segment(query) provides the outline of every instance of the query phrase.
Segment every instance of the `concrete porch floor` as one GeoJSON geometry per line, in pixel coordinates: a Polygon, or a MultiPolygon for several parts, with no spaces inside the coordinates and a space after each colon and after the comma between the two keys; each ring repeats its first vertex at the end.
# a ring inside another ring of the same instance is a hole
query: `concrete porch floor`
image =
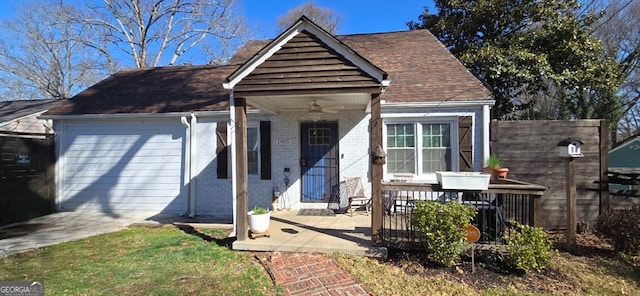
{"type": "Polygon", "coordinates": [[[233,250],[256,251],[305,252],[333,253],[338,252],[354,255],[385,258],[387,254],[387,249],[383,247],[373,247],[371,239],[371,216],[359,211],[354,212],[353,217],[348,214],[335,214],[332,210],[320,209],[302,209],[298,210],[272,211],[269,229],[271,233],[270,237],[258,237],[254,239],[249,238],[245,241],[234,241],[233,250]]]}

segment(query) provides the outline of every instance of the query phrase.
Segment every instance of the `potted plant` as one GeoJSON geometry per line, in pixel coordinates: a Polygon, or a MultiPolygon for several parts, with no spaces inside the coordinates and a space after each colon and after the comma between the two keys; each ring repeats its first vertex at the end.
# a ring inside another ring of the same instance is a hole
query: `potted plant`
{"type": "Polygon", "coordinates": [[[270,213],[267,208],[255,206],[252,210],[248,212],[248,219],[250,231],[253,233],[264,233],[268,231],[270,219],[270,213]]]}
{"type": "Polygon", "coordinates": [[[501,162],[499,158],[496,154],[492,154],[487,160],[482,170],[484,173],[491,174],[491,180],[496,180],[499,178],[506,178],[509,170],[508,168],[501,167],[501,162]]]}

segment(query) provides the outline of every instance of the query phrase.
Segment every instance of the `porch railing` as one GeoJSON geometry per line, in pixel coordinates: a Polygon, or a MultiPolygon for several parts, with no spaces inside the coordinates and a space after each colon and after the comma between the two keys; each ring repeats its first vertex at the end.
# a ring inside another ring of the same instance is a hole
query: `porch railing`
{"type": "Polygon", "coordinates": [[[503,243],[503,237],[507,221],[513,220],[526,225],[540,226],[541,199],[547,187],[506,179],[502,179],[491,183],[488,189],[483,191],[443,190],[436,184],[393,182],[382,182],[382,195],[384,204],[383,233],[383,245],[390,247],[404,249],[412,249],[419,246],[419,233],[411,224],[412,212],[416,202],[420,200],[426,200],[442,202],[449,202],[454,201],[469,205],[476,209],[477,213],[472,222],[482,233],[478,243],[492,245],[499,245],[503,243]]]}

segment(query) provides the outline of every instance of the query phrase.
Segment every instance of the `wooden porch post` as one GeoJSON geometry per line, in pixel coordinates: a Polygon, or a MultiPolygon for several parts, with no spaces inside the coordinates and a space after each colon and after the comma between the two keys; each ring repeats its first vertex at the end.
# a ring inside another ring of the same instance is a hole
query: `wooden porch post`
{"type": "Polygon", "coordinates": [[[372,190],[372,216],[371,221],[372,241],[374,245],[378,245],[382,243],[383,239],[383,228],[382,221],[384,212],[381,188],[382,176],[382,165],[375,165],[373,162],[373,152],[378,145],[382,146],[382,121],[381,117],[380,94],[373,94],[371,100],[370,136],[370,159],[372,190]]]}
{"type": "Polygon", "coordinates": [[[248,203],[248,189],[247,144],[246,127],[247,123],[246,108],[246,99],[242,98],[234,98],[235,112],[235,121],[234,125],[235,131],[235,146],[236,162],[234,176],[232,177],[236,178],[236,215],[237,231],[236,235],[238,241],[243,241],[247,239],[248,233],[248,223],[247,219],[248,203]]]}

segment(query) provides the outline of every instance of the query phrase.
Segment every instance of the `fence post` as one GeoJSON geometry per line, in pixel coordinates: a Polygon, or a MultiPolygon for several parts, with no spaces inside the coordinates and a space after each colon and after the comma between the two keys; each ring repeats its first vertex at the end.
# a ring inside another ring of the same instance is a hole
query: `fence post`
{"type": "Polygon", "coordinates": [[[610,207],[610,195],[609,191],[608,178],[608,163],[609,129],[609,124],[607,120],[602,120],[600,123],[600,136],[599,134],[600,142],[599,152],[600,164],[600,181],[599,185],[600,205],[600,214],[609,211],[610,207]]]}
{"type": "Polygon", "coordinates": [[[529,203],[529,225],[535,227],[542,227],[541,222],[542,198],[541,196],[533,195],[528,195],[529,203]]]}
{"type": "Polygon", "coordinates": [[[575,167],[575,163],[574,158],[566,158],[566,214],[567,216],[566,243],[569,249],[573,249],[575,245],[576,241],[577,224],[576,201],[576,196],[575,167]]]}

